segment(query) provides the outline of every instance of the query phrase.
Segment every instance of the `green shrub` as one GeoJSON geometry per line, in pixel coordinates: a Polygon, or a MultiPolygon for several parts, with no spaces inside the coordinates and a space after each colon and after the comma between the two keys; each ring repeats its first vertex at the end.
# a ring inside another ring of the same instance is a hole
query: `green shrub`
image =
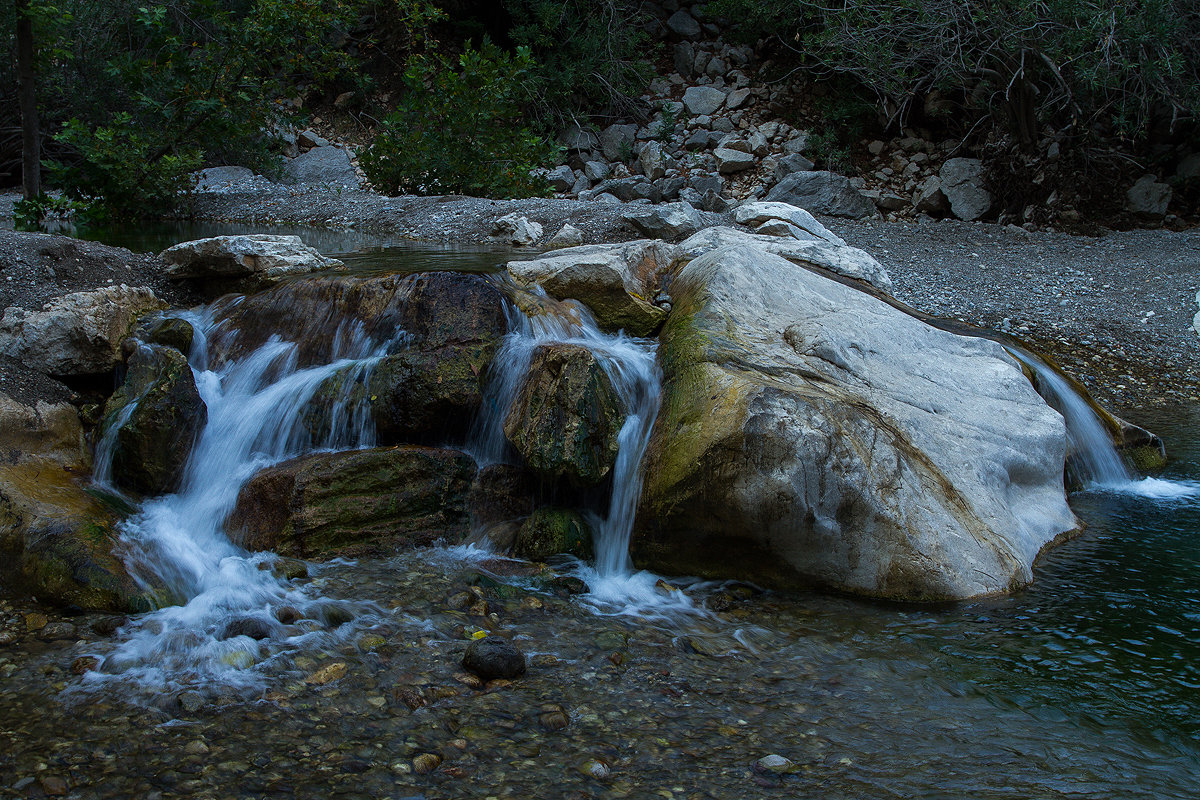
{"type": "Polygon", "coordinates": [[[535,64],[528,48],[520,47],[510,55],[487,41],[479,50],[468,45],[456,63],[439,56],[413,56],[405,73],[406,91],[395,109],[383,121],[371,146],[360,155],[360,162],[369,179],[377,188],[392,193],[436,194],[451,193],[500,198],[544,195],[550,191],[547,180],[530,172],[536,168],[552,164],[558,155],[558,149],[526,125],[522,111],[530,90],[530,74],[535,64]]]}

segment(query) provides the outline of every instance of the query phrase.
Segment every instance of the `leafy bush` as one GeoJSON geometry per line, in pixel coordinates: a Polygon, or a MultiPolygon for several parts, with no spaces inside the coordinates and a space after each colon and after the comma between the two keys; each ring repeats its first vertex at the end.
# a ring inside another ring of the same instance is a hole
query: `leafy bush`
{"type": "Polygon", "coordinates": [[[531,172],[554,161],[558,154],[557,148],[535,133],[523,122],[522,105],[529,100],[530,74],[535,64],[528,48],[520,47],[512,55],[487,42],[478,50],[468,46],[455,62],[439,56],[413,56],[405,73],[406,90],[397,107],[383,121],[372,145],[360,155],[360,163],[373,185],[392,193],[456,193],[487,197],[525,197],[549,193],[548,180],[531,172]]]}
{"type": "Polygon", "coordinates": [[[793,51],[799,61],[818,75],[854,77],[900,119],[913,102],[935,89],[953,92],[991,112],[1000,112],[1012,133],[1027,147],[1036,141],[1040,124],[1051,119],[1086,130],[1099,123],[1125,136],[1144,135],[1160,116],[1172,124],[1200,116],[1200,6],[1192,0],[1143,0],[1137,3],[1114,4],[1097,0],[715,0],[710,8],[734,21],[744,36],[771,35],[793,51]]]}

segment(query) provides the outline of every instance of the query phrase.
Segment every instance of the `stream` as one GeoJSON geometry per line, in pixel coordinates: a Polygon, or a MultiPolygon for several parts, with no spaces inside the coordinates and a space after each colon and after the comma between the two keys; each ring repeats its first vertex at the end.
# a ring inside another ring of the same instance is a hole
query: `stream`
{"type": "MultiPolygon", "coordinates": [[[[609,502],[595,510],[596,562],[555,561],[554,573],[583,581],[585,592],[572,594],[546,569],[468,546],[423,548],[390,558],[310,563],[306,578],[281,574],[270,554],[249,554],[229,542],[220,526],[240,487],[257,469],[302,452],[371,446],[374,432],[349,405],[317,437],[297,422],[299,411],[325,376],[351,365],[364,371],[403,335],[377,342],[350,328],[339,328],[329,364],[297,367],[292,346],[274,339],[237,361],[210,365],[207,342],[221,331],[210,310],[183,313],[199,332],[189,360],[210,414],[178,493],[147,501],[123,528],[124,555],[136,572],[170,588],[172,604],[128,621],[97,615],[58,617],[11,600],[0,602],[0,619],[30,632],[0,651],[0,797],[327,797],[348,798],[552,797],[1073,798],[1192,798],[1200,787],[1200,410],[1128,414],[1163,438],[1174,461],[1163,474],[1145,481],[1104,461],[1087,467],[1089,484],[1071,499],[1087,530],[1045,554],[1031,586],[1010,596],[935,606],[896,605],[828,595],[763,592],[752,586],[657,577],[629,565],[627,546],[640,486],[640,461],[660,397],[653,341],[600,334],[583,313],[530,319],[513,309],[488,403],[465,446],[481,465],[508,459],[499,422],[535,345],[549,340],[584,345],[597,354],[627,413],[609,502]],[[482,685],[458,666],[468,642],[487,632],[510,637],[529,659],[525,677],[482,685]],[[272,629],[266,640],[228,634],[230,623],[251,619],[272,629]]],[[[1090,452],[1085,422],[1072,425],[1072,447],[1090,452]]],[[[98,443],[98,482],[106,481],[104,442],[98,443]]]]}

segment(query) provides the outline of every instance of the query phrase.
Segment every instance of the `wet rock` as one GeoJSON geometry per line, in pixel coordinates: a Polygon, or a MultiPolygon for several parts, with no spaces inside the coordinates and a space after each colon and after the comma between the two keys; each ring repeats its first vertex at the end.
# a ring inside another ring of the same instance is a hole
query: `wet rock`
{"type": "Polygon", "coordinates": [[[877,213],[873,203],[850,185],[850,181],[846,177],[825,171],[799,172],[788,175],[767,194],[766,200],[783,202],[806,209],[813,213],[857,219],[873,216],[877,213]]]}
{"type": "Polygon", "coordinates": [[[472,483],[469,493],[468,502],[473,525],[485,525],[521,519],[532,513],[534,488],[533,477],[526,468],[517,465],[501,464],[491,464],[480,469],[472,483]]]}
{"type": "Polygon", "coordinates": [[[564,477],[579,485],[594,485],[612,470],[619,447],[617,438],[623,419],[620,402],[609,378],[593,353],[582,346],[556,343],[539,346],[533,353],[528,373],[504,422],[505,434],[533,471],[544,476],[556,478],[564,477]]]}
{"type": "Polygon", "coordinates": [[[412,768],[415,773],[423,775],[432,772],[440,766],[443,760],[440,755],[431,753],[422,753],[414,756],[412,768]]]}
{"type": "Polygon", "coordinates": [[[992,203],[992,196],[984,187],[984,167],[981,159],[953,158],[946,161],[940,169],[941,188],[949,203],[952,213],[961,220],[973,221],[982,217],[990,210],[992,203]]]}
{"type": "Polygon", "coordinates": [[[227,622],[220,638],[228,639],[240,636],[245,636],[255,640],[261,640],[270,638],[272,634],[271,626],[266,621],[256,617],[240,617],[227,622]]]}
{"type": "Polygon", "coordinates": [[[207,409],[198,392],[193,374],[185,356],[178,349],[157,345],[140,345],[130,358],[125,381],[106,403],[97,438],[102,443],[112,440],[112,478],[117,485],[143,494],[161,494],[177,488],[193,444],[207,421],[207,409]]]}
{"type": "Polygon", "coordinates": [[[437,539],[460,542],[468,530],[467,494],[476,468],[473,460],[461,451],[411,446],[401,446],[337,453],[321,453],[296,459],[258,472],[242,489],[226,526],[235,540],[250,550],[271,550],[302,558],[357,553],[389,554],[399,547],[430,545],[437,539]]]}
{"type": "Polygon", "coordinates": [[[462,667],[486,681],[499,678],[512,679],[524,674],[526,667],[525,655],[512,644],[503,638],[495,636],[487,636],[470,643],[462,660],[462,667]]]}
{"type": "Polygon", "coordinates": [[[955,599],[1010,590],[1031,580],[1031,564],[1043,547],[1077,525],[1062,492],[1066,439],[1062,419],[1038,397],[1013,361],[997,343],[938,331],[868,295],[819,276],[753,246],[719,248],[689,263],[671,285],[677,308],[660,337],[665,375],[663,410],[649,446],[634,554],[636,563],[670,573],[749,578],[756,583],[784,586],[822,585],[861,594],[911,600],[955,599]]]}
{"type": "Polygon", "coordinates": [[[593,311],[601,328],[611,331],[622,329],[634,336],[647,336],[656,331],[666,314],[647,300],[655,295],[661,287],[661,279],[670,269],[676,256],[675,249],[660,242],[643,240],[619,244],[589,245],[561,250],[529,260],[509,262],[506,266],[509,275],[521,286],[539,285],[556,299],[577,299],[593,311]]]}
{"type": "Polygon", "coordinates": [[[152,323],[148,326],[145,334],[139,338],[150,344],[158,344],[178,350],[186,356],[190,352],[195,333],[193,326],[185,320],[177,318],[166,318],[152,323]]]}
{"type": "Polygon", "coordinates": [[[587,559],[592,553],[592,531],[582,515],[570,509],[544,507],[536,510],[522,525],[516,536],[515,553],[532,561],[544,561],[551,556],[559,554],[568,554],[587,559]]]}
{"type": "Polygon", "coordinates": [[[6,308],[0,318],[0,354],[12,357],[31,369],[61,377],[96,375],[111,371],[122,362],[121,344],[133,331],[140,316],[167,307],[150,289],[122,285],[68,294],[50,301],[42,311],[30,311],[16,307],[6,308]]]}
{"type": "MultiPolygon", "coordinates": [[[[363,390],[352,389],[351,400],[361,402],[369,398],[371,415],[380,441],[386,443],[411,441],[430,442],[462,440],[482,403],[486,370],[495,355],[495,343],[472,346],[466,345],[429,350],[412,349],[384,358],[371,373],[363,390]]],[[[332,379],[318,391],[310,416],[312,430],[325,429],[335,402],[347,388],[332,379]]]]}
{"type": "Polygon", "coordinates": [[[146,610],[150,604],[112,551],[119,514],[83,489],[81,483],[89,473],[90,464],[77,411],[70,406],[41,403],[33,409],[0,394],[0,585],[51,604],[99,610],[146,610]]]}
{"type": "Polygon", "coordinates": [[[798,768],[796,764],[789,759],[777,754],[772,754],[763,757],[757,760],[754,765],[757,770],[778,774],[787,774],[796,771],[798,768]]]}
{"type": "Polygon", "coordinates": [[[293,276],[343,267],[342,262],[323,256],[316,250],[304,244],[298,235],[246,234],[213,237],[181,243],[164,250],[160,256],[167,263],[166,274],[173,279],[210,280],[233,282],[256,288],[293,276]]]}
{"type": "Polygon", "coordinates": [[[316,685],[323,685],[340,679],[346,676],[349,670],[348,665],[344,662],[337,661],[327,665],[306,676],[305,683],[316,685]]]}
{"type": "Polygon", "coordinates": [[[581,763],[578,768],[581,773],[588,777],[600,780],[604,780],[610,777],[612,771],[610,766],[603,761],[594,758],[590,758],[581,763]]]}
{"type": "Polygon", "coordinates": [[[562,706],[555,704],[547,704],[542,706],[538,718],[539,725],[545,729],[551,731],[560,731],[566,729],[570,723],[570,718],[566,711],[562,706]]]}

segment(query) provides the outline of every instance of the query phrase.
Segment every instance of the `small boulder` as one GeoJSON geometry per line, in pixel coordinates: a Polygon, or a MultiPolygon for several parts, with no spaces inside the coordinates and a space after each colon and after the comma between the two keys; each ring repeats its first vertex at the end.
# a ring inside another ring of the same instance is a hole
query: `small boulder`
{"type": "Polygon", "coordinates": [[[507,640],[497,636],[486,636],[471,643],[467,648],[461,663],[466,670],[484,680],[504,679],[509,680],[521,676],[526,671],[526,660],[524,654],[507,640]]]}
{"type": "Polygon", "coordinates": [[[664,205],[636,207],[626,212],[621,216],[643,235],[655,239],[671,240],[692,235],[702,227],[703,220],[698,211],[685,202],[664,205]]]}
{"type": "Polygon", "coordinates": [[[610,161],[623,161],[633,156],[632,148],[636,140],[638,126],[631,124],[613,124],[604,129],[599,135],[600,147],[606,159],[610,161]]]}
{"type": "Polygon", "coordinates": [[[296,275],[341,268],[342,262],[322,255],[315,249],[304,244],[298,236],[286,235],[250,234],[211,237],[177,244],[163,251],[161,257],[167,262],[166,275],[174,279],[238,281],[250,288],[257,288],[296,275]]]}
{"type": "Polygon", "coordinates": [[[1148,218],[1160,218],[1165,215],[1173,195],[1172,188],[1168,184],[1158,182],[1155,176],[1151,174],[1147,174],[1138,179],[1126,192],[1126,209],[1133,213],[1148,218]]]}
{"type": "Polygon", "coordinates": [[[533,561],[544,561],[553,555],[568,554],[587,559],[592,553],[592,531],[582,515],[570,509],[544,507],[538,509],[523,523],[516,536],[515,551],[517,555],[533,561]]]}
{"type": "Polygon", "coordinates": [[[736,208],[733,213],[736,223],[753,227],[759,226],[771,220],[783,220],[806,232],[811,237],[841,246],[846,246],[846,242],[831,232],[807,211],[787,203],[759,201],[746,203],[736,208]]]}
{"type": "Polygon", "coordinates": [[[953,158],[946,161],[940,169],[941,189],[948,201],[953,215],[965,221],[973,221],[981,218],[990,210],[992,203],[992,196],[984,187],[984,167],[981,159],[953,158]]]}
{"type": "Polygon", "coordinates": [[[682,99],[685,108],[690,116],[711,115],[722,106],[726,98],[726,93],[712,86],[694,86],[686,89],[682,99]]]}
{"type": "Polygon", "coordinates": [[[524,247],[532,246],[542,239],[543,229],[539,223],[530,221],[525,217],[515,213],[511,213],[498,218],[493,224],[491,236],[513,246],[524,247]]]}
{"type": "Polygon", "coordinates": [[[583,232],[569,223],[565,223],[554,236],[549,239],[545,245],[547,249],[559,249],[578,246],[583,243],[583,232]]]}
{"type": "Polygon", "coordinates": [[[757,160],[753,153],[744,151],[730,147],[719,147],[712,153],[716,160],[719,173],[725,175],[741,172],[753,168],[757,160]]]}
{"type": "Polygon", "coordinates": [[[623,419],[620,401],[610,379],[593,352],[579,345],[555,343],[539,346],[533,353],[529,369],[504,423],[505,435],[535,473],[552,478],[566,478],[574,484],[583,486],[596,485],[608,475],[615,463],[619,447],[618,438],[623,419]]]}
{"type": "Polygon", "coordinates": [[[849,178],[827,171],[796,172],[786,177],[767,194],[765,200],[783,202],[809,210],[814,213],[857,219],[873,216],[877,213],[873,203],[850,185],[849,178]]]}
{"type": "Polygon", "coordinates": [[[129,287],[123,284],[90,291],[73,293],[52,300],[40,311],[30,311],[17,307],[6,308],[0,322],[0,353],[12,357],[31,369],[62,377],[94,375],[109,372],[122,362],[121,343],[132,333],[140,316],[167,307],[149,288],[129,287]]]}
{"type": "MultiPolygon", "coordinates": [[[[284,182],[295,184],[309,184],[357,189],[361,187],[362,182],[355,170],[349,155],[343,148],[326,143],[312,148],[293,158],[285,159],[283,167],[284,182]]],[[[299,141],[303,141],[303,133],[299,141]]]]}

